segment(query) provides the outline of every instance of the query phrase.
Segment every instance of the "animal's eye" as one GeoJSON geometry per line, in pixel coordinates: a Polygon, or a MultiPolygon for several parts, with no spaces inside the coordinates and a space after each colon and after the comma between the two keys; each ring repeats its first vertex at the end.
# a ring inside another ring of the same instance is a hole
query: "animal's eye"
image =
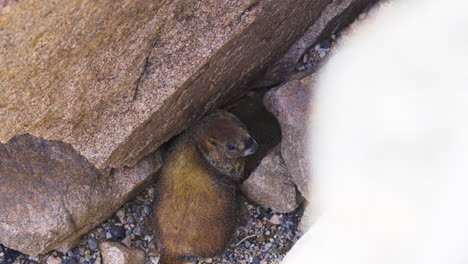
{"type": "Polygon", "coordinates": [[[229,144],[226,145],[228,150],[232,152],[239,150],[233,145],[229,144]]]}
{"type": "Polygon", "coordinates": [[[211,137],[209,139],[208,137],[208,142],[213,145],[216,146],[217,144],[216,139],[211,137]]]}

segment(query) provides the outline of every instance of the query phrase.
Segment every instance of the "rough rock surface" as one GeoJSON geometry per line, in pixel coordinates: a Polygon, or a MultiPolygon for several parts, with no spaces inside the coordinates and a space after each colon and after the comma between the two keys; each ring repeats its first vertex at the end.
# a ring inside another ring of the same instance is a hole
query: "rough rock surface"
{"type": "MultiPolygon", "coordinates": [[[[0,9],[7,6],[11,4],[16,4],[14,3],[18,2],[22,0],[0,0],[0,9]]],[[[0,10],[0,14],[2,14],[2,10],[0,10]]]]}
{"type": "Polygon", "coordinates": [[[142,264],[146,263],[146,256],[144,251],[135,248],[133,249],[128,248],[121,244],[117,242],[102,242],[99,246],[102,256],[102,264],[142,264]]]}
{"type": "Polygon", "coordinates": [[[288,213],[293,211],[297,208],[301,201],[300,197],[297,193],[296,188],[291,178],[284,162],[281,156],[279,145],[263,159],[261,163],[249,177],[241,186],[241,191],[247,198],[264,207],[270,208],[275,212],[284,213],[288,213]]]}
{"type": "Polygon", "coordinates": [[[34,136],[68,143],[98,168],[132,166],[209,109],[243,91],[246,83],[268,63],[278,58],[319,17],[320,13],[331,0],[256,0],[152,1],[136,0],[122,1],[104,0],[100,1],[78,0],[61,1],[47,0],[28,0],[12,5],[9,11],[0,16],[0,120],[0,140],[4,143],[16,135],[28,133],[34,136]]]}
{"type": "Polygon", "coordinates": [[[293,180],[301,194],[307,199],[310,197],[309,187],[311,174],[309,169],[310,159],[306,152],[306,131],[310,116],[311,102],[313,94],[312,87],[314,79],[314,74],[301,80],[293,80],[271,90],[265,95],[264,100],[266,108],[274,114],[280,124],[282,132],[281,151],[281,155],[293,180]]]}
{"type": "Polygon", "coordinates": [[[318,217],[319,213],[318,212],[317,207],[314,207],[314,203],[305,202],[304,206],[304,210],[302,215],[298,226],[297,233],[300,236],[304,235],[309,229],[311,227],[318,217]]]}
{"type": "Polygon", "coordinates": [[[73,245],[80,236],[108,217],[126,201],[143,188],[153,177],[161,165],[159,152],[152,154],[145,158],[132,168],[98,170],[68,144],[60,142],[41,139],[26,134],[12,138],[7,144],[0,144],[0,204],[2,204],[2,213],[0,213],[0,244],[34,256],[59,247],[66,249],[73,245]]]}
{"type": "Polygon", "coordinates": [[[363,9],[367,7],[377,0],[332,0],[322,11],[319,18],[313,23],[302,37],[294,43],[287,53],[270,67],[268,69],[264,75],[255,82],[254,87],[271,87],[279,84],[287,80],[294,75],[298,63],[303,56],[307,49],[315,45],[325,37],[328,37],[337,32],[352,21],[363,9]]]}

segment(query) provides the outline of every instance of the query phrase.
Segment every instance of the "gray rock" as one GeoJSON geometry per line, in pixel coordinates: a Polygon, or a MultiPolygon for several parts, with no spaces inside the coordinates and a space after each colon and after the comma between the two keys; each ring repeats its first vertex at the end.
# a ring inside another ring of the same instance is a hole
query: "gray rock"
{"type": "Polygon", "coordinates": [[[313,207],[312,203],[306,203],[303,215],[302,216],[297,229],[297,234],[301,236],[305,234],[308,229],[310,228],[317,218],[318,217],[316,208],[313,207]]]}
{"type": "Polygon", "coordinates": [[[155,153],[145,158],[134,167],[108,170],[98,170],[68,144],[56,141],[49,141],[29,135],[16,136],[6,144],[0,144],[0,204],[7,205],[2,207],[2,212],[0,216],[0,243],[6,246],[31,255],[47,252],[56,248],[61,248],[65,251],[76,243],[77,239],[108,217],[151,180],[160,167],[160,153],[155,153]]]}
{"type": "Polygon", "coordinates": [[[280,154],[280,147],[276,147],[265,157],[264,157],[260,164],[249,177],[241,186],[241,190],[246,197],[251,200],[264,207],[271,208],[274,212],[287,213],[294,211],[298,206],[301,200],[300,196],[298,196],[297,192],[284,162],[280,154]]]}
{"type": "Polygon", "coordinates": [[[49,256],[46,261],[47,264],[60,264],[62,263],[62,259],[59,257],[49,256]]]}
{"type": "Polygon", "coordinates": [[[123,209],[121,209],[117,211],[116,215],[119,219],[123,219],[125,215],[125,210],[123,209]]]}
{"type": "Polygon", "coordinates": [[[307,124],[309,123],[312,95],[313,94],[312,87],[314,79],[314,74],[301,80],[293,80],[271,90],[265,95],[264,100],[266,108],[274,114],[280,124],[282,132],[281,151],[281,155],[286,165],[288,172],[291,176],[294,183],[300,192],[306,199],[310,197],[309,183],[311,175],[309,168],[310,160],[310,156],[306,154],[306,134],[307,124]]]}
{"type": "Polygon", "coordinates": [[[98,245],[96,239],[92,238],[89,238],[87,242],[88,245],[91,250],[93,250],[97,249],[98,245]]]}
{"type": "Polygon", "coordinates": [[[131,245],[131,240],[130,236],[127,235],[121,242],[123,244],[128,247],[132,246],[131,245]]]}
{"type": "Polygon", "coordinates": [[[146,261],[146,255],[144,251],[135,248],[133,249],[128,248],[119,243],[115,242],[103,242],[98,246],[101,252],[102,260],[102,264],[144,264],[146,261]]]}
{"type": "Polygon", "coordinates": [[[282,220],[281,222],[281,218],[278,214],[274,214],[270,219],[269,222],[275,225],[277,225],[281,224],[282,220]]]}

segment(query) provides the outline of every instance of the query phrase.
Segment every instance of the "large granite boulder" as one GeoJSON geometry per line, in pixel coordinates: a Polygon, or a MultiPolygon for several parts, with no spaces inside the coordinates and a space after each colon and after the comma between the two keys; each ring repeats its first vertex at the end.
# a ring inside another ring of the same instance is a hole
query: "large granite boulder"
{"type": "Polygon", "coordinates": [[[317,18],[331,0],[254,0],[154,1],[134,0],[124,1],[102,0],[98,1],[80,0],[59,1],[49,0],[25,0],[10,7],[9,11],[0,16],[0,120],[0,140],[4,143],[16,135],[28,133],[37,137],[69,143],[76,150],[98,168],[132,166],[209,109],[245,90],[245,84],[266,65],[286,51],[317,18]]]}
{"type": "Polygon", "coordinates": [[[41,139],[28,135],[22,135],[12,138],[7,144],[0,144],[0,202],[1,206],[0,221],[0,243],[6,246],[31,255],[35,255],[57,248],[67,249],[74,245],[77,239],[96,225],[108,217],[126,201],[143,188],[153,177],[161,165],[159,152],[149,155],[132,168],[125,168],[101,170],[96,168],[76,151],[71,145],[66,143],[41,139]]]}

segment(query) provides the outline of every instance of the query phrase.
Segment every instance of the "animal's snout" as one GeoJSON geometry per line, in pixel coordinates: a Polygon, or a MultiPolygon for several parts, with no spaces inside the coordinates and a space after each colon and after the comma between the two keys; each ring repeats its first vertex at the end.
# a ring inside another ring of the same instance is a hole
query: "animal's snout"
{"type": "Polygon", "coordinates": [[[258,143],[251,137],[245,142],[245,147],[242,153],[243,158],[244,157],[252,154],[255,153],[258,147],[258,143]]]}

